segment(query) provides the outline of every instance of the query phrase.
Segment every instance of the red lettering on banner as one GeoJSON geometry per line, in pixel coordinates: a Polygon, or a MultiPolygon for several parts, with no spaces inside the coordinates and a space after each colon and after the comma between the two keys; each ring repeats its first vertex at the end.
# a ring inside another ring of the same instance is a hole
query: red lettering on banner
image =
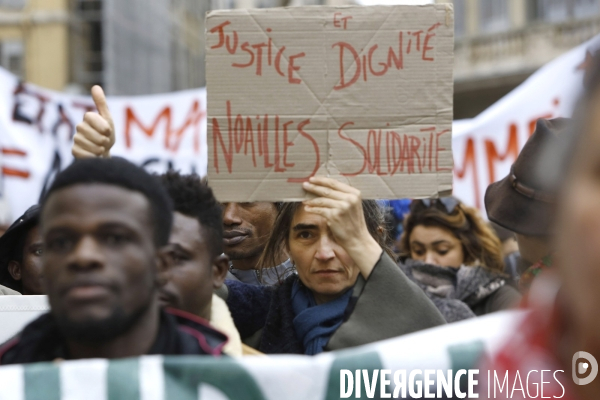
{"type": "MultiPolygon", "coordinates": [[[[9,177],[13,177],[17,178],[26,179],[30,177],[30,172],[26,170],[19,169],[6,166],[2,166],[2,172],[3,176],[9,177]]],[[[12,156],[23,157],[27,157],[27,152],[16,148],[2,148],[1,151],[2,155],[8,157],[12,156]]]]}
{"type": "Polygon", "coordinates": [[[336,12],[335,14],[334,12],[333,26],[337,28],[342,28],[342,22],[343,24],[343,30],[346,30],[347,26],[347,21],[353,17],[351,16],[346,16],[338,19],[337,16],[340,15],[344,15],[340,12],[336,12]]]}
{"type": "Polygon", "coordinates": [[[454,173],[459,179],[463,179],[467,172],[469,168],[473,176],[473,184],[475,203],[476,208],[481,209],[478,173],[477,167],[476,158],[475,146],[473,138],[469,137],[466,141],[465,150],[461,169],[455,161],[454,173]]]}
{"type": "Polygon", "coordinates": [[[255,148],[259,148],[258,157],[263,157],[265,170],[273,167],[275,173],[283,173],[294,167],[295,163],[288,161],[288,148],[295,146],[294,142],[289,140],[289,132],[295,128],[299,135],[310,141],[314,148],[316,161],[313,173],[307,177],[299,178],[289,178],[287,182],[302,182],[315,174],[320,165],[319,147],[315,139],[303,129],[309,124],[311,120],[304,120],[297,124],[293,121],[286,121],[278,115],[272,116],[264,115],[264,117],[256,116],[257,123],[256,128],[257,136],[254,135],[253,117],[239,115],[234,115],[230,101],[226,101],[227,115],[227,136],[225,136],[217,119],[212,118],[213,152],[214,167],[217,173],[221,173],[219,167],[219,155],[224,158],[228,174],[232,173],[234,168],[233,164],[234,156],[241,153],[243,147],[245,156],[251,151],[253,166],[257,167],[255,148]],[[269,158],[269,151],[272,147],[274,156],[272,163],[269,158]],[[244,117],[246,122],[245,126],[237,121],[244,121],[244,117]],[[253,143],[257,140],[257,146],[253,143]],[[272,126],[273,130],[268,129],[272,126]]]}
{"type": "Polygon", "coordinates": [[[132,144],[132,126],[135,125],[149,138],[153,137],[161,121],[165,122],[164,139],[164,149],[177,153],[185,132],[189,129],[194,128],[193,139],[195,153],[199,153],[200,149],[200,124],[202,120],[207,114],[201,109],[199,100],[194,100],[188,113],[185,118],[183,123],[180,128],[172,128],[172,116],[171,107],[167,106],[160,111],[150,126],[146,126],[139,120],[130,106],[125,106],[125,144],[127,148],[131,148],[132,144]]]}
{"type": "Polygon", "coordinates": [[[351,177],[356,176],[362,174],[367,164],[367,153],[364,147],[358,142],[350,138],[343,135],[343,130],[348,126],[354,125],[354,122],[346,122],[339,128],[338,132],[338,136],[342,139],[348,141],[361,151],[363,159],[363,164],[361,168],[357,172],[349,173],[341,173],[342,176],[346,176],[351,177]]]}
{"type": "Polygon", "coordinates": [[[509,134],[507,138],[508,142],[504,153],[499,153],[493,141],[489,139],[485,139],[485,145],[488,167],[489,179],[488,183],[492,183],[496,181],[495,176],[495,162],[498,160],[503,161],[509,157],[507,156],[512,156],[513,162],[517,157],[519,152],[518,133],[516,124],[512,123],[509,127],[509,134]]]}
{"type": "Polygon", "coordinates": [[[363,81],[367,82],[370,76],[384,76],[394,65],[397,70],[403,69],[404,63],[404,54],[410,55],[412,46],[412,38],[416,39],[415,48],[423,61],[433,61],[433,58],[427,56],[427,52],[435,48],[428,43],[435,35],[434,31],[442,24],[436,23],[429,28],[422,43],[421,37],[424,31],[406,32],[407,36],[410,38],[405,48],[403,45],[403,32],[398,32],[398,53],[396,54],[392,45],[387,49],[387,62],[380,62],[376,63],[382,67],[378,70],[373,69],[375,54],[380,45],[375,44],[368,48],[365,54],[361,55],[352,44],[344,41],[340,41],[333,44],[332,48],[339,48],[339,68],[340,80],[333,90],[341,90],[349,87],[356,83],[361,74],[363,75],[363,81]],[[345,63],[348,54],[351,58],[351,62],[349,66],[345,63]]]}
{"type": "MultiPolygon", "coordinates": [[[[345,41],[340,41],[333,44],[332,49],[338,48],[339,52],[340,77],[339,82],[333,89],[340,90],[349,87],[356,83],[361,75],[366,83],[370,76],[375,77],[384,76],[394,66],[398,71],[404,68],[404,55],[410,55],[413,48],[413,38],[415,42],[414,53],[423,61],[434,61],[433,57],[429,55],[435,49],[431,42],[436,35],[434,31],[442,25],[438,22],[429,27],[427,31],[421,30],[410,32],[398,32],[398,41],[397,54],[393,46],[389,46],[384,61],[375,62],[376,54],[379,44],[375,43],[367,49],[359,51],[350,43],[345,41]],[[351,56],[351,63],[348,68],[345,64],[346,56],[351,56]],[[408,36],[408,43],[404,46],[404,35],[408,36]],[[376,70],[375,65],[379,65],[381,67],[376,70]]],[[[226,21],[208,30],[209,33],[218,35],[218,42],[209,49],[214,50],[222,48],[232,55],[242,52],[247,53],[247,61],[242,63],[234,62],[232,66],[238,68],[247,68],[255,66],[255,75],[259,76],[263,75],[265,65],[272,66],[280,76],[287,78],[289,84],[299,84],[303,81],[295,72],[300,71],[301,66],[296,64],[295,60],[306,56],[305,52],[283,56],[287,46],[281,46],[276,53],[274,63],[272,62],[273,40],[269,35],[267,42],[251,43],[246,41],[238,48],[239,33],[235,30],[225,31],[232,22],[226,21]],[[282,58],[287,59],[287,76],[281,66],[282,58]],[[266,62],[262,60],[265,56],[267,58],[266,62]]],[[[352,16],[341,17],[341,11],[333,14],[333,27],[345,30],[352,16]]],[[[271,28],[266,28],[267,35],[272,32],[271,28]]]]}
{"type": "Polygon", "coordinates": [[[439,167],[439,153],[447,149],[439,146],[439,137],[451,131],[435,132],[435,127],[421,129],[422,132],[429,132],[429,148],[427,142],[427,138],[422,138],[418,135],[402,134],[392,130],[373,129],[369,130],[366,139],[366,148],[359,141],[355,140],[344,134],[346,127],[353,126],[355,122],[346,122],[338,129],[338,135],[341,139],[350,143],[361,152],[363,163],[361,168],[354,172],[340,172],[342,176],[354,177],[365,172],[366,167],[368,173],[375,174],[379,176],[394,176],[398,172],[411,174],[415,173],[448,171],[451,169],[439,167]],[[382,146],[387,147],[382,152],[382,146]]]}
{"type": "MultiPolygon", "coordinates": [[[[286,76],[281,67],[281,62],[286,48],[284,45],[277,51],[273,65],[272,57],[273,47],[273,40],[269,37],[267,42],[251,43],[247,41],[243,42],[239,50],[248,54],[248,60],[244,63],[231,63],[232,67],[241,68],[247,68],[255,66],[255,73],[258,77],[263,75],[263,68],[265,65],[274,67],[275,71],[280,75],[284,77],[286,76]],[[266,56],[266,62],[262,60],[266,56]]],[[[229,20],[209,29],[209,33],[218,35],[218,43],[210,47],[211,51],[221,48],[225,48],[229,54],[233,55],[238,54],[238,49],[237,45],[239,38],[238,32],[235,30],[226,33],[225,28],[231,24],[229,20]],[[233,41],[233,45],[229,44],[233,41]]],[[[292,54],[287,57],[288,61],[287,76],[289,84],[300,84],[303,80],[293,73],[300,71],[301,66],[295,64],[295,60],[306,56],[305,52],[292,54]]],[[[272,28],[266,28],[267,34],[272,32],[272,28]]]]}
{"type": "Polygon", "coordinates": [[[316,156],[315,166],[311,174],[306,177],[302,178],[288,178],[287,182],[292,183],[301,183],[309,180],[313,176],[315,175],[318,170],[320,166],[320,154],[318,144],[314,138],[308,133],[303,128],[309,124],[310,124],[310,119],[307,119],[298,124],[297,129],[300,134],[311,142],[313,146],[316,156]]]}

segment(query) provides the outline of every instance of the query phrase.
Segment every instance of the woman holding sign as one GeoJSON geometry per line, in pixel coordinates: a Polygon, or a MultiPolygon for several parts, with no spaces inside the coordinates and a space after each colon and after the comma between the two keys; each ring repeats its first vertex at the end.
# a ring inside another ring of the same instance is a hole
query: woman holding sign
{"type": "Polygon", "coordinates": [[[362,201],[359,190],[330,178],[314,177],[304,184],[304,190],[319,197],[299,203],[287,203],[281,209],[259,265],[267,267],[273,263],[275,256],[282,247],[286,250],[298,274],[290,276],[279,286],[274,288],[250,286],[237,282],[227,282],[228,292],[227,301],[239,331],[247,339],[247,343],[265,353],[296,353],[313,355],[325,351],[342,349],[406,334],[446,323],[433,304],[417,286],[409,281],[386,251],[381,214],[375,201],[362,201]]]}
{"type": "MultiPolygon", "coordinates": [[[[445,323],[444,319],[420,288],[409,280],[386,251],[382,215],[375,201],[362,201],[358,190],[332,179],[319,177],[304,183],[304,190],[318,197],[303,202],[285,204],[280,211],[259,265],[269,267],[275,265],[281,250],[287,251],[297,271],[276,287],[256,286],[228,280],[225,297],[237,328],[249,344],[265,353],[287,353],[312,354],[355,346],[406,334],[445,323]]],[[[77,158],[101,156],[107,157],[114,142],[114,129],[102,90],[96,87],[91,91],[100,113],[87,113],[74,138],[73,154],[77,158]]]]}

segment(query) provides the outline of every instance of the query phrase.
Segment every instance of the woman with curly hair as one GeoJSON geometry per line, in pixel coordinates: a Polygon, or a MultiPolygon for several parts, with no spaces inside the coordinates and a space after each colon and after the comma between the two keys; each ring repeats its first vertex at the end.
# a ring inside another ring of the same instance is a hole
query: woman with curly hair
{"type": "Polygon", "coordinates": [[[449,322],[467,318],[470,313],[463,310],[444,310],[439,304],[439,299],[455,299],[467,304],[473,314],[477,316],[509,308],[517,304],[520,299],[519,291],[507,284],[509,278],[505,276],[500,241],[474,208],[467,207],[454,197],[417,200],[412,202],[409,213],[404,220],[404,232],[400,239],[401,257],[404,261],[403,267],[408,275],[419,284],[434,301],[449,322]]]}

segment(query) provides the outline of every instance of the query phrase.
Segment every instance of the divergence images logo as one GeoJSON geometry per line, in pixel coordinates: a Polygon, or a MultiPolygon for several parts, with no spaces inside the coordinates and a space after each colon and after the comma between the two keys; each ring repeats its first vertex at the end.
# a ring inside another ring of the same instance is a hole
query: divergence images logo
{"type": "Polygon", "coordinates": [[[583,351],[579,351],[574,354],[572,360],[572,377],[575,384],[580,385],[586,385],[590,383],[595,379],[598,374],[598,365],[597,361],[594,356],[587,352],[583,351]],[[579,376],[584,376],[589,370],[589,375],[584,378],[579,378],[579,376]]]}

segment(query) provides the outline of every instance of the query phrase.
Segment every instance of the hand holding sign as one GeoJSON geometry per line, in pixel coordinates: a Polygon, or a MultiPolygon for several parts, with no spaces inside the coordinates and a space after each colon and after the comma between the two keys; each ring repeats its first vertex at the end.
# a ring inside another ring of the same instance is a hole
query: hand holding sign
{"type": "Polygon", "coordinates": [[[114,124],[110,113],[108,107],[105,95],[101,87],[96,85],[92,87],[91,94],[98,112],[87,112],[84,116],[84,120],[77,125],[72,153],[75,158],[110,157],[110,150],[115,141],[114,124]]]}
{"type": "Polygon", "coordinates": [[[303,202],[306,211],[319,215],[325,219],[339,245],[344,248],[361,272],[364,278],[367,279],[381,255],[383,249],[370,234],[364,217],[361,192],[357,189],[333,179],[324,177],[313,177],[302,185],[305,190],[320,197],[314,198],[303,202]]]}

